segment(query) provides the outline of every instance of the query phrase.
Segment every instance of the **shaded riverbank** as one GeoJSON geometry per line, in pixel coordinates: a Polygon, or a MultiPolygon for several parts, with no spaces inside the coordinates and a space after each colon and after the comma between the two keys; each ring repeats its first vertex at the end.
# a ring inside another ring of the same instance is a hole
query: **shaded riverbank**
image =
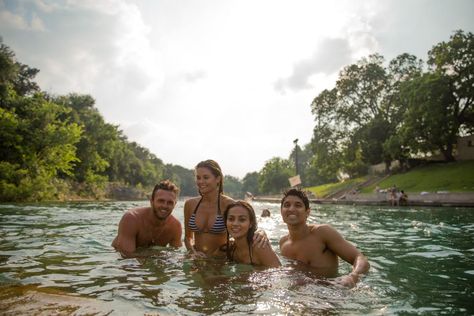
{"type": "MultiPolygon", "coordinates": [[[[432,193],[424,192],[419,193],[408,193],[408,199],[407,206],[424,206],[467,207],[474,207],[474,192],[451,193],[447,192],[432,193]]],[[[390,198],[386,193],[357,193],[353,194],[349,193],[337,199],[310,198],[311,203],[319,204],[368,205],[391,205],[390,198]]],[[[253,201],[280,203],[281,199],[281,196],[256,196],[253,201]]]]}

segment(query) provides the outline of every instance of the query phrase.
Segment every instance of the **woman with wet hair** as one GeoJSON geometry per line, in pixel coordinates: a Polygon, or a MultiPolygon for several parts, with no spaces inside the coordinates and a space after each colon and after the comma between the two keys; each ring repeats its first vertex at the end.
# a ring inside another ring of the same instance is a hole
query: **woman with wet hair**
{"type": "Polygon", "coordinates": [[[281,264],[276,254],[271,246],[262,248],[256,247],[253,238],[258,226],[254,209],[250,204],[244,201],[237,201],[228,205],[224,213],[224,218],[227,230],[227,244],[226,251],[228,259],[234,262],[269,267],[279,267],[281,264]]]}

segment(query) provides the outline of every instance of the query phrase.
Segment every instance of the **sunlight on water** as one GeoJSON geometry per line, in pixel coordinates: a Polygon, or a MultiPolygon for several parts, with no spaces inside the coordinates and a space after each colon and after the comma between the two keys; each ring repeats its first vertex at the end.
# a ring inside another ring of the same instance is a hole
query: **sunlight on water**
{"type": "MultiPolygon", "coordinates": [[[[353,289],[339,288],[319,279],[310,271],[282,257],[283,268],[263,270],[246,265],[229,263],[218,260],[191,260],[184,249],[154,248],[140,251],[140,258],[122,259],[110,246],[122,214],[129,208],[146,205],[146,202],[103,202],[91,203],[0,205],[0,310],[9,310],[13,314],[49,314],[53,307],[58,314],[125,314],[138,315],[146,313],[167,314],[246,314],[250,313],[282,315],[293,314],[433,314],[473,314],[474,254],[473,242],[474,230],[474,210],[457,208],[445,209],[337,206],[314,206],[309,221],[315,223],[330,223],[368,256],[371,264],[371,272],[353,289]]],[[[271,217],[259,218],[259,227],[265,230],[277,253],[279,238],[287,232],[286,226],[281,220],[278,204],[253,203],[258,215],[265,207],[271,211],[271,217]]],[[[183,221],[183,204],[181,200],[173,214],[183,221]]],[[[340,274],[348,273],[351,267],[343,261],[340,266],[340,274]]]]}

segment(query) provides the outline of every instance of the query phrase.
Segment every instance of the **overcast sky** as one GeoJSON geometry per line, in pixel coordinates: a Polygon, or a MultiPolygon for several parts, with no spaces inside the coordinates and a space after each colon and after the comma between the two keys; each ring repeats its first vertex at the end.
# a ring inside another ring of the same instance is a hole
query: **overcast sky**
{"type": "Polygon", "coordinates": [[[225,174],[242,177],[248,172],[259,171],[271,157],[288,158],[297,137],[301,146],[310,142],[314,123],[309,104],[323,89],[333,87],[341,68],[377,51],[388,61],[401,53],[411,53],[424,60],[434,44],[448,40],[455,29],[474,32],[474,1],[470,0],[318,1],[204,0],[200,1],[158,0],[122,0],[14,1],[0,0],[0,34],[4,43],[13,49],[19,61],[41,70],[36,79],[42,89],[53,94],[84,93],[94,97],[99,111],[109,123],[118,124],[130,140],[138,142],[164,161],[191,169],[201,160],[213,159],[219,162],[225,174]]]}

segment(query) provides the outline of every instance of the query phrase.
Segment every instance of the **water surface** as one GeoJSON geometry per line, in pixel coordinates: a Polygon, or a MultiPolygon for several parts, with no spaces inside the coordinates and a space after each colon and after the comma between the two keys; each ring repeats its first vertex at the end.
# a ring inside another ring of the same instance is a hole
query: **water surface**
{"type": "MultiPolygon", "coordinates": [[[[191,260],[184,249],[152,248],[141,252],[141,258],[123,259],[109,246],[116,234],[117,223],[128,208],[146,205],[146,202],[98,202],[93,203],[17,204],[0,204],[0,311],[39,311],[35,301],[43,302],[43,306],[54,306],[59,313],[129,315],[149,313],[193,315],[204,314],[329,314],[449,314],[474,314],[474,210],[465,208],[405,208],[322,205],[312,205],[311,223],[330,223],[369,257],[371,271],[353,290],[325,285],[309,272],[282,258],[283,268],[263,270],[244,265],[211,260],[191,260]],[[53,304],[57,297],[71,297],[70,304],[65,307],[53,304]]],[[[272,217],[259,219],[259,226],[265,229],[278,255],[278,239],[288,231],[279,214],[279,204],[253,203],[258,215],[264,207],[270,209],[272,217]]],[[[173,214],[183,221],[183,202],[180,201],[173,214]]],[[[351,267],[343,261],[340,266],[340,273],[348,273],[351,267]]]]}

